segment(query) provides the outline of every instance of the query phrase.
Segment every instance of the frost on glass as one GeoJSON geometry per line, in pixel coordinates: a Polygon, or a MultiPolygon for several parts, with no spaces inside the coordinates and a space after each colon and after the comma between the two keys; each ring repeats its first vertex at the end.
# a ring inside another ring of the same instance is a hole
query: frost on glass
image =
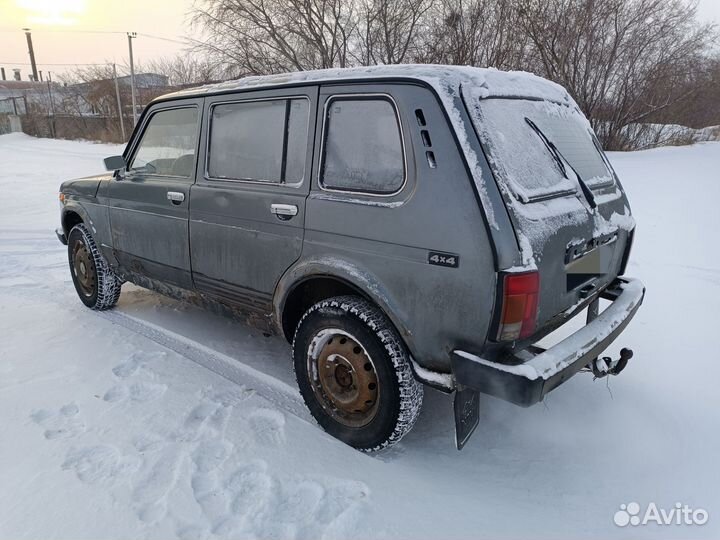
{"type": "Polygon", "coordinates": [[[304,176],[307,151],[307,143],[309,124],[309,102],[305,99],[296,99],[290,101],[290,107],[288,119],[287,133],[286,168],[284,181],[288,183],[294,183],[302,181],[304,176]]]}
{"type": "Polygon", "coordinates": [[[194,159],[197,140],[197,108],[188,108],[174,109],[157,112],[151,118],[144,132],[136,153],[128,169],[141,173],[168,176],[190,177],[193,171],[194,159]]]}
{"type": "Polygon", "coordinates": [[[521,99],[482,99],[473,95],[469,109],[472,119],[488,152],[491,163],[500,181],[506,184],[521,201],[528,202],[539,198],[577,192],[579,187],[574,170],[589,187],[598,187],[612,184],[612,175],[597,144],[589,123],[575,107],[546,101],[521,99]],[[531,120],[559,150],[566,169],[565,175],[543,140],[531,127],[526,119],[531,120]]]}
{"type": "Polygon", "coordinates": [[[307,147],[308,103],[306,99],[275,100],[221,104],[213,107],[211,126],[208,171],[212,178],[253,180],[277,183],[302,181],[304,174],[307,147]],[[286,160],[285,170],[282,163],[285,156],[286,160]]]}
{"type": "Polygon", "coordinates": [[[274,182],[281,182],[283,149],[283,136],[285,121],[286,100],[217,104],[212,110],[208,172],[211,177],[227,179],[247,179],[274,182]]]}
{"type": "Polygon", "coordinates": [[[328,188],[375,193],[391,193],[396,191],[402,186],[404,179],[404,163],[399,124],[392,104],[386,99],[336,99],[330,103],[327,114],[322,181],[324,186],[328,188]]]}

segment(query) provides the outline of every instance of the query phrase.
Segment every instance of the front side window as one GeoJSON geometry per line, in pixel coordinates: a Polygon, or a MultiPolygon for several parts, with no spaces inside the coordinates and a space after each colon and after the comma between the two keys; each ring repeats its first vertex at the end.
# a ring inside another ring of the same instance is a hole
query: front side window
{"type": "Polygon", "coordinates": [[[189,178],[193,173],[197,140],[198,118],[198,111],[195,107],[164,110],[154,113],[147,124],[137,149],[128,169],[140,173],[164,176],[184,177],[189,178]]]}
{"type": "Polygon", "coordinates": [[[382,97],[362,98],[335,98],[330,102],[326,112],[322,162],[321,183],[324,188],[378,194],[389,194],[397,192],[403,185],[405,177],[405,168],[402,141],[399,121],[394,106],[390,100],[382,97]]]}
{"type": "Polygon", "coordinates": [[[309,104],[308,99],[300,98],[219,104],[212,107],[208,169],[210,178],[223,179],[250,180],[277,183],[299,183],[304,177],[307,147],[309,104]]]}

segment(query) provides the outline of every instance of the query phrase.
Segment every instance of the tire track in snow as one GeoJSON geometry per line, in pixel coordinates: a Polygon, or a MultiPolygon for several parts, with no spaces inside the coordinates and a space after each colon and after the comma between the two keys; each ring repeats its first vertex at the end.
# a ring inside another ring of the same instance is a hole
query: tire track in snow
{"type": "MultiPolygon", "coordinates": [[[[250,386],[261,396],[270,402],[299,418],[314,424],[312,417],[307,410],[297,389],[236,359],[212,349],[200,343],[157,325],[123,313],[117,308],[106,311],[91,311],[84,308],[80,311],[99,317],[144,337],[215,373],[236,384],[250,386]]],[[[67,302],[77,302],[75,295],[63,290],[60,294],[37,294],[44,290],[56,289],[32,276],[22,277],[22,283],[3,283],[0,278],[0,288],[7,293],[22,293],[26,298],[31,289],[32,295],[68,308],[67,302]]]]}
{"type": "Polygon", "coordinates": [[[95,313],[100,317],[142,336],[235,383],[251,387],[262,397],[299,418],[311,422],[312,418],[307,410],[297,389],[236,359],[216,351],[200,343],[152,323],[138,319],[116,310],[95,313]]]}

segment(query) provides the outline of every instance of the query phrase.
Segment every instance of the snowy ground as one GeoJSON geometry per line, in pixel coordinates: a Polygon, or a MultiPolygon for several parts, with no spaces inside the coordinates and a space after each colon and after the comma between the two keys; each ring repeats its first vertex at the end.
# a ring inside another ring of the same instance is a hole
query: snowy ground
{"type": "Polygon", "coordinates": [[[288,346],[236,323],[128,285],[116,310],[101,315],[84,308],[76,297],[68,274],[65,250],[52,234],[58,218],[57,187],[62,180],[100,171],[100,158],[117,152],[117,147],[7,135],[0,137],[0,192],[4,201],[0,229],[0,538],[409,538],[720,538],[720,391],[720,356],[715,350],[720,299],[720,252],[718,248],[720,143],[611,155],[628,193],[639,226],[629,273],[644,280],[649,291],[643,308],[611,352],[626,344],[636,353],[625,373],[607,382],[580,374],[549,396],[545,404],[524,410],[491,398],[483,400],[481,425],[463,453],[454,449],[450,398],[428,390],[424,411],[414,431],[392,450],[367,457],[328,437],[309,421],[294,386],[288,346]],[[671,509],[676,502],[707,510],[711,518],[706,525],[616,527],[612,519],[621,504],[632,502],[671,509]]]}

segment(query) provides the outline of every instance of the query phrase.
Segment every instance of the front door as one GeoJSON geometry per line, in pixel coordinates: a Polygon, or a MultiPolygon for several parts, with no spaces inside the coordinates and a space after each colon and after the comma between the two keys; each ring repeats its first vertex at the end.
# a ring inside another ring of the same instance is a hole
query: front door
{"type": "Polygon", "coordinates": [[[196,289],[251,312],[268,313],[271,309],[273,291],[282,274],[299,258],[302,249],[306,199],[310,183],[312,136],[318,89],[309,87],[243,93],[206,98],[202,144],[204,168],[191,192],[190,221],[190,244],[193,279],[196,289]]]}
{"type": "Polygon", "coordinates": [[[187,288],[192,288],[188,239],[188,211],[190,187],[194,181],[197,161],[198,137],[202,114],[202,98],[158,104],[150,109],[144,117],[134,143],[126,155],[128,165],[126,171],[119,171],[109,187],[109,209],[115,255],[122,267],[134,273],[187,288]]]}

